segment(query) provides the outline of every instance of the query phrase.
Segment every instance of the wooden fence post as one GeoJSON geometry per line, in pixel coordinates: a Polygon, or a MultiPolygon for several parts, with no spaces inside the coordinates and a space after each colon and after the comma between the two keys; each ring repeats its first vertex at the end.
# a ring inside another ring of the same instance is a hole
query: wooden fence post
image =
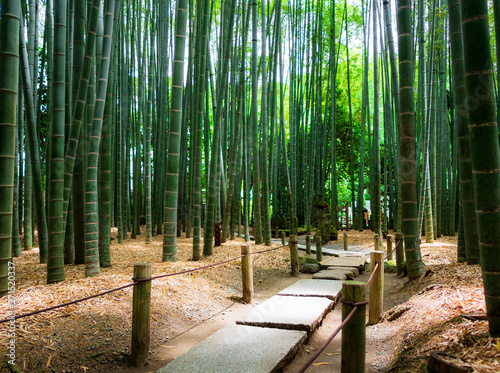
{"type": "MultiPolygon", "coordinates": [[[[358,309],[351,319],[346,324],[342,330],[341,343],[341,373],[365,373],[365,368],[366,326],[365,321],[366,305],[359,305],[358,309]]],[[[366,283],[358,281],[345,281],[342,285],[342,298],[344,301],[357,303],[366,301],[366,283]]],[[[352,305],[343,303],[342,306],[342,320],[345,320],[354,307],[352,305]]]]}
{"type": "Polygon", "coordinates": [[[344,232],[343,235],[343,245],[344,251],[347,251],[348,249],[348,236],[346,232],[344,232]]]}
{"type": "Polygon", "coordinates": [[[395,236],[396,253],[396,257],[397,275],[401,275],[403,271],[403,268],[402,264],[404,261],[404,246],[403,241],[404,237],[402,233],[396,233],[395,236]]]}
{"type": "Polygon", "coordinates": [[[379,250],[379,236],[380,235],[376,234],[374,236],[374,249],[375,251],[379,250]]]}
{"type": "MultiPolygon", "coordinates": [[[[151,280],[147,281],[141,281],[134,286],[133,293],[132,328],[131,356],[132,364],[137,367],[142,367],[146,364],[149,354],[150,341],[151,289],[151,280]]],[[[152,271],[150,263],[143,263],[139,264],[134,264],[134,279],[140,280],[143,279],[150,279],[152,271]]]]}
{"type": "Polygon", "coordinates": [[[311,239],[310,235],[306,235],[306,253],[307,255],[311,255],[311,239]]]}
{"type": "Polygon", "coordinates": [[[245,256],[242,257],[242,282],[243,294],[242,298],[243,302],[248,304],[252,303],[253,299],[253,268],[252,253],[252,249],[251,245],[246,244],[241,246],[241,254],[245,256]]]}
{"type": "Polygon", "coordinates": [[[370,275],[374,270],[377,262],[379,264],[378,269],[374,275],[372,281],[369,285],[369,313],[368,324],[371,325],[378,323],[381,317],[383,309],[383,293],[384,271],[384,251],[372,251],[371,254],[370,271],[370,275]]]}
{"type": "Polygon", "coordinates": [[[286,245],[286,234],[283,230],[281,233],[282,245],[286,245]]]}
{"type": "Polygon", "coordinates": [[[346,220],[345,229],[348,230],[350,229],[350,225],[349,218],[350,218],[349,213],[349,207],[348,203],[346,203],[345,208],[346,220]]]}
{"type": "Polygon", "coordinates": [[[299,268],[298,253],[297,236],[295,235],[290,235],[289,245],[290,251],[291,271],[291,275],[295,277],[299,277],[299,268]]]}
{"type": "Polygon", "coordinates": [[[319,263],[320,262],[323,260],[322,247],[321,237],[320,235],[319,241],[316,242],[316,259],[319,263]]]}
{"type": "Polygon", "coordinates": [[[393,248],[392,235],[387,235],[387,244],[388,260],[392,260],[393,258],[393,252],[392,254],[393,248]]]}

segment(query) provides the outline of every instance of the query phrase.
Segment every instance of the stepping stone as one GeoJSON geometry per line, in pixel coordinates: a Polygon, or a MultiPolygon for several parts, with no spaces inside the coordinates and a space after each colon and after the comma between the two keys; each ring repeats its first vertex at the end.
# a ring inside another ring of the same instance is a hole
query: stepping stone
{"type": "Polygon", "coordinates": [[[159,369],[155,373],[166,373],[170,372],[181,373],[266,373],[279,371],[285,367],[292,359],[305,342],[307,336],[304,331],[273,329],[238,325],[229,325],[209,337],[164,367],[159,369]]]}
{"type": "MultiPolygon", "coordinates": [[[[323,246],[322,249],[323,256],[324,255],[328,255],[337,256],[340,254],[339,253],[343,252],[343,249],[335,248],[331,247],[327,247],[323,246]]],[[[315,244],[311,244],[311,252],[315,254],[316,250],[315,244]]],[[[298,245],[299,249],[305,250],[306,248],[306,246],[304,244],[302,248],[300,244],[299,247],[298,245]]]]}
{"type": "Polygon", "coordinates": [[[248,325],[271,328],[275,328],[293,330],[302,330],[307,331],[309,335],[319,326],[326,315],[333,308],[334,304],[332,301],[326,298],[314,297],[300,297],[275,295],[253,309],[244,317],[236,321],[237,324],[248,325]]]}
{"type": "Polygon", "coordinates": [[[321,280],[313,279],[302,279],[288,287],[279,292],[278,295],[297,296],[320,297],[325,297],[331,300],[336,301],[337,297],[339,296],[342,289],[342,281],[321,280]]]}
{"type": "Polygon", "coordinates": [[[365,256],[365,254],[361,252],[344,251],[338,254],[339,257],[360,257],[365,256]]]}
{"type": "Polygon", "coordinates": [[[321,263],[321,267],[354,267],[360,269],[358,270],[363,270],[366,260],[366,256],[360,256],[358,257],[333,257],[325,260],[321,263]]]}
{"type": "MultiPolygon", "coordinates": [[[[349,251],[344,251],[342,246],[332,246],[328,245],[322,247],[322,251],[323,255],[330,255],[338,257],[362,256],[370,255],[371,250],[362,247],[354,246],[350,247],[349,251]]],[[[311,252],[315,253],[316,251],[315,246],[314,248],[312,244],[311,248],[311,252]]],[[[301,247],[299,244],[299,249],[305,250],[305,246],[301,247]]]]}
{"type": "Polygon", "coordinates": [[[312,279],[316,279],[335,280],[344,281],[348,279],[353,279],[354,277],[352,273],[351,272],[347,272],[343,270],[338,270],[332,269],[330,270],[323,270],[313,275],[312,279]]]}
{"type": "MultiPolygon", "coordinates": [[[[357,277],[359,274],[359,269],[355,267],[344,267],[331,266],[323,268],[326,270],[338,270],[349,271],[355,277],[357,277]]],[[[349,276],[348,277],[349,279],[349,276]]]]}

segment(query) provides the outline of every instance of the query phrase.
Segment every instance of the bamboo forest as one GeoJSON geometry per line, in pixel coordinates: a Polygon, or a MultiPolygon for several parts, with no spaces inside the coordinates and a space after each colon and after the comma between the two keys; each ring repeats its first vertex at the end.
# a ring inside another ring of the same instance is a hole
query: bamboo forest
{"type": "Polygon", "coordinates": [[[420,245],[444,237],[457,237],[456,262],[480,266],[491,337],[500,337],[500,153],[498,132],[500,60],[500,0],[175,0],[0,0],[0,296],[8,295],[10,262],[37,246],[38,262],[44,264],[46,284],[64,283],[69,266],[76,266],[87,277],[98,277],[104,268],[113,267],[110,245],[133,239],[148,245],[157,237],[163,237],[157,262],[178,262],[177,240],[182,236],[192,240],[190,259],[195,262],[214,255],[225,242],[236,237],[268,246],[283,233],[307,236],[325,243],[345,231],[371,230],[381,238],[398,231],[403,234],[408,282],[421,278],[426,268],[420,245]]]}

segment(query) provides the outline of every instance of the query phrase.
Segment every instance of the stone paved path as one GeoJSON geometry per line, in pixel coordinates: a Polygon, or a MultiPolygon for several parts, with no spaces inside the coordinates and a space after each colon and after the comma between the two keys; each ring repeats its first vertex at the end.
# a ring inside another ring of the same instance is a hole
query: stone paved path
{"type": "Polygon", "coordinates": [[[245,316],[237,320],[235,325],[229,325],[209,337],[184,354],[157,371],[157,373],[175,372],[180,373],[193,373],[197,372],[212,373],[236,372],[255,373],[264,373],[280,371],[294,358],[298,350],[306,343],[307,339],[321,323],[328,313],[333,309],[342,288],[342,281],[304,279],[297,282],[254,308],[245,316]]]}
{"type": "MultiPolygon", "coordinates": [[[[349,246],[349,251],[343,251],[343,242],[330,242],[327,244],[322,246],[322,251],[323,255],[340,256],[348,255],[352,252],[355,256],[361,254],[366,256],[370,255],[371,250],[365,247],[361,246],[349,246]]],[[[298,242],[298,248],[301,250],[306,250],[306,244],[305,237],[299,236],[297,240],[298,242]]],[[[311,252],[314,253],[316,252],[315,244],[311,244],[311,252]]],[[[272,239],[272,242],[275,243],[281,244],[282,241],[277,239],[272,239]]]]}
{"type": "MultiPolygon", "coordinates": [[[[226,372],[265,373],[282,370],[295,356],[298,350],[306,343],[307,339],[320,325],[329,312],[334,308],[341,291],[343,280],[352,279],[363,271],[366,258],[371,251],[363,247],[350,246],[349,251],[344,251],[342,243],[331,243],[322,247],[323,254],[332,255],[320,264],[323,270],[314,275],[313,279],[300,280],[254,308],[246,315],[236,320],[236,324],[229,325],[215,333],[184,354],[157,371],[157,373],[175,372],[180,373],[222,373],[226,372]]],[[[298,248],[305,250],[305,237],[298,237],[298,248]]],[[[315,245],[311,245],[311,251],[315,253],[315,245]]],[[[281,240],[273,240],[274,243],[281,243],[281,240]]]]}

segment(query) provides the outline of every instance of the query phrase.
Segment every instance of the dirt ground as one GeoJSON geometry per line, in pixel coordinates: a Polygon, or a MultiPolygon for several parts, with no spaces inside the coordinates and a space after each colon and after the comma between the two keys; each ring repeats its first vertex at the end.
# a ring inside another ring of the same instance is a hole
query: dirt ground
{"type": "MultiPolygon", "coordinates": [[[[239,260],[201,271],[155,280],[152,285],[151,352],[147,366],[141,369],[129,367],[130,348],[132,287],[74,305],[21,319],[16,321],[16,366],[23,372],[151,372],[164,365],[213,333],[247,312],[253,307],[299,279],[311,277],[303,274],[297,279],[289,275],[289,253],[287,247],[275,251],[254,256],[255,303],[251,305],[241,304],[241,269],[239,260]]],[[[483,320],[485,309],[480,267],[456,263],[456,238],[442,237],[432,244],[422,243],[422,253],[426,269],[421,278],[408,284],[407,278],[385,273],[384,318],[379,324],[367,327],[366,355],[367,371],[412,372],[424,371],[429,354],[434,350],[449,352],[468,364],[477,372],[500,371],[500,340],[488,337],[487,321],[483,320]]],[[[142,234],[136,240],[128,239],[121,244],[112,241],[112,267],[103,269],[98,277],[85,279],[83,266],[67,266],[65,282],[51,285],[45,285],[46,266],[38,263],[38,249],[24,252],[22,257],[14,259],[16,270],[16,313],[21,314],[94,294],[130,283],[135,263],[152,262],[153,276],[180,271],[218,262],[239,255],[243,239],[238,238],[214,249],[214,255],[197,262],[190,261],[192,254],[192,239],[178,238],[178,262],[161,263],[162,237],[155,237],[151,244],[145,244],[142,234]]],[[[337,306],[285,371],[297,372],[340,322],[340,306],[337,306]]],[[[337,336],[307,372],[340,372],[340,336],[337,336]]],[[[8,324],[0,324],[0,372],[8,372],[6,353],[8,324]]],[[[373,233],[348,231],[350,245],[373,246],[373,233]]],[[[9,305],[5,297],[0,300],[0,320],[6,316],[9,305]]],[[[365,282],[369,276],[364,274],[357,278],[365,282]]],[[[254,251],[266,248],[258,245],[254,251]]]]}

